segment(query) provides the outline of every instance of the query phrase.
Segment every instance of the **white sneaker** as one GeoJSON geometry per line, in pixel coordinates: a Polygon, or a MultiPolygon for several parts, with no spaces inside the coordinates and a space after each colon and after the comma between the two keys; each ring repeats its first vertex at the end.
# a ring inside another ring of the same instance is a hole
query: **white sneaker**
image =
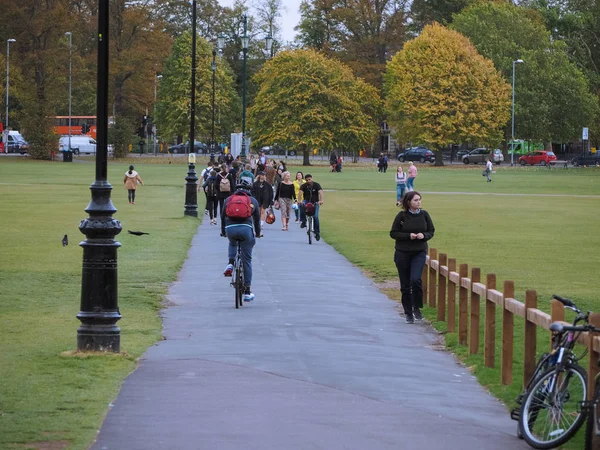
{"type": "Polygon", "coordinates": [[[248,293],[250,294],[244,294],[243,297],[243,301],[246,302],[250,302],[254,300],[255,296],[253,293],[248,293]]]}

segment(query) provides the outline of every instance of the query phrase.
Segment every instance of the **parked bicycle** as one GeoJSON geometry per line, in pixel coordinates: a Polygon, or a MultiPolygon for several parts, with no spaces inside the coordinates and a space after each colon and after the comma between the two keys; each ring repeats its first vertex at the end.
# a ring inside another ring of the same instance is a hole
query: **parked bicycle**
{"type": "MultiPolygon", "coordinates": [[[[586,403],[583,409],[587,415],[587,419],[585,439],[585,450],[597,450],[597,445],[594,449],[594,440],[600,441],[600,370],[595,378],[594,389],[594,394],[591,401],[586,403]]],[[[600,367],[600,361],[599,363],[599,369],[600,367]]]]}
{"type": "Polygon", "coordinates": [[[242,257],[242,253],[241,249],[240,240],[237,240],[237,251],[233,266],[233,271],[231,285],[235,290],[235,308],[239,310],[239,307],[243,305],[243,296],[245,291],[244,280],[244,275],[242,257]]]}
{"type": "Polygon", "coordinates": [[[518,420],[518,436],[524,438],[529,445],[538,449],[550,449],[566,443],[579,429],[586,419],[586,412],[583,406],[587,404],[587,373],[578,363],[587,353],[587,349],[578,357],[574,351],[575,344],[581,332],[600,332],[600,329],[589,324],[590,312],[584,313],[569,299],[554,294],[553,298],[561,302],[564,306],[577,314],[571,327],[557,322],[551,324],[553,348],[549,354],[542,355],[532,377],[522,394],[516,400],[520,406],[511,412],[511,418],[518,420]],[[585,325],[576,325],[582,322],[585,325]]]}

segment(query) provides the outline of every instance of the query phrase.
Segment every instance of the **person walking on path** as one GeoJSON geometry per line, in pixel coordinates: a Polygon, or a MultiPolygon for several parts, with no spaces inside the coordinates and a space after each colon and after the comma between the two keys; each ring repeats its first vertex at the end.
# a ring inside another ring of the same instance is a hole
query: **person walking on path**
{"type": "Polygon", "coordinates": [[[219,215],[223,216],[222,215],[224,206],[225,199],[230,196],[235,185],[234,177],[229,172],[226,164],[224,162],[221,166],[221,171],[216,176],[217,182],[216,186],[218,191],[219,208],[219,215]]]}
{"type": "Polygon", "coordinates": [[[219,200],[218,201],[217,180],[217,173],[215,170],[211,170],[208,177],[204,182],[202,186],[204,191],[206,195],[206,208],[209,214],[210,220],[211,225],[217,225],[217,208],[219,200]]]}
{"type": "Polygon", "coordinates": [[[492,166],[493,166],[490,158],[487,158],[486,163],[486,167],[483,175],[487,177],[487,182],[491,182],[492,181],[491,178],[492,166]]]}
{"type": "Polygon", "coordinates": [[[134,169],[134,165],[130,165],[129,170],[125,173],[124,182],[125,187],[128,191],[128,198],[131,205],[135,204],[135,196],[138,183],[144,185],[143,181],[139,175],[134,169]]]}
{"type": "MultiPolygon", "coordinates": [[[[320,206],[324,203],[323,198],[323,190],[320,184],[313,181],[312,176],[313,175],[307,174],[305,178],[306,182],[300,187],[298,201],[303,209],[303,213],[305,216],[305,206],[307,202],[313,203],[315,207],[314,220],[314,226],[315,238],[318,242],[320,239],[320,225],[318,215],[320,206]]],[[[301,223],[301,228],[306,228],[306,218],[304,215],[304,219],[301,223]]]]}
{"type": "Polygon", "coordinates": [[[277,189],[275,199],[279,204],[279,208],[281,213],[282,227],[282,231],[288,231],[288,229],[291,212],[293,202],[296,201],[296,196],[293,182],[291,180],[291,174],[286,170],[282,175],[282,180],[277,189]]]}
{"type": "Polygon", "coordinates": [[[245,170],[240,173],[238,177],[238,183],[239,185],[241,180],[245,180],[249,182],[250,186],[252,186],[254,182],[255,177],[251,169],[251,164],[246,164],[245,166],[245,170]]]}
{"type": "Polygon", "coordinates": [[[228,263],[224,272],[224,276],[231,277],[233,272],[233,266],[237,251],[238,243],[241,248],[241,252],[244,277],[245,291],[243,297],[243,302],[250,302],[254,300],[255,296],[251,291],[252,275],[252,252],[256,241],[254,237],[260,237],[260,224],[259,205],[256,199],[251,196],[250,191],[251,186],[247,181],[243,180],[237,187],[235,193],[227,198],[225,202],[225,206],[221,215],[221,236],[227,237],[229,241],[228,250],[228,263]],[[240,196],[246,200],[248,208],[248,217],[232,217],[228,215],[227,204],[235,199],[237,200],[240,196]]]}
{"type": "Polygon", "coordinates": [[[254,184],[252,187],[252,195],[258,202],[260,210],[260,225],[261,227],[259,231],[262,237],[262,228],[264,224],[266,217],[266,210],[272,205],[273,201],[273,190],[271,185],[265,180],[265,176],[264,172],[258,172],[258,180],[254,182],[254,184]]]}
{"type": "Polygon", "coordinates": [[[414,191],[414,183],[415,179],[417,176],[417,168],[412,161],[409,163],[408,174],[407,183],[406,185],[407,191],[414,191]]]}
{"type": "Polygon", "coordinates": [[[398,166],[397,171],[395,176],[396,184],[397,199],[396,206],[401,206],[401,201],[405,191],[406,187],[407,175],[403,170],[402,166],[398,166]]]}
{"type": "Polygon", "coordinates": [[[435,230],[432,220],[427,211],[421,209],[421,196],[416,190],[406,193],[402,201],[402,209],[394,219],[390,233],[390,237],[395,240],[395,249],[394,260],[400,279],[403,306],[407,323],[411,324],[418,320],[422,320],[423,294],[421,276],[426,261],[427,241],[433,238],[435,230]]]}
{"type": "MultiPolygon", "coordinates": [[[[303,173],[300,171],[296,173],[296,178],[293,183],[294,187],[295,194],[296,200],[298,197],[300,188],[304,182],[305,182],[303,173]]],[[[298,222],[301,217],[301,211],[297,202],[297,201],[293,204],[295,204],[294,210],[295,214],[295,222],[298,222]]],[[[304,218],[303,221],[305,220],[304,218]]]]}

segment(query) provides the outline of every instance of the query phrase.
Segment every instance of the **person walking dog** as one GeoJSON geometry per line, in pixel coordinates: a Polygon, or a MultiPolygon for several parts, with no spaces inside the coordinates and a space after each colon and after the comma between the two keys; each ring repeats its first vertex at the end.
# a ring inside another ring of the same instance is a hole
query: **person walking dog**
{"type": "Polygon", "coordinates": [[[421,275],[426,261],[427,241],[433,238],[435,230],[432,220],[427,211],[421,209],[421,195],[416,191],[411,191],[406,194],[402,200],[402,209],[394,219],[390,233],[390,237],[395,240],[395,248],[394,261],[399,275],[402,297],[402,303],[407,323],[411,324],[418,320],[422,320],[423,294],[421,275]]]}
{"type": "Polygon", "coordinates": [[[138,183],[144,185],[142,180],[138,173],[134,170],[134,166],[130,164],[129,169],[125,174],[124,181],[125,188],[128,190],[128,198],[131,205],[135,204],[135,196],[138,183]]]}

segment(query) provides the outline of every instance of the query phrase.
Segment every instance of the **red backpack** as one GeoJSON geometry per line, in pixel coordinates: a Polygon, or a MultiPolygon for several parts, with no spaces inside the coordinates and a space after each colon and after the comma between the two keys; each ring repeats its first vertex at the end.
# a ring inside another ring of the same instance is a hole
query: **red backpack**
{"type": "Polygon", "coordinates": [[[253,206],[251,201],[251,197],[247,193],[238,191],[233,194],[228,198],[227,203],[225,210],[226,216],[232,219],[236,220],[242,220],[251,217],[253,210],[253,206]]]}

